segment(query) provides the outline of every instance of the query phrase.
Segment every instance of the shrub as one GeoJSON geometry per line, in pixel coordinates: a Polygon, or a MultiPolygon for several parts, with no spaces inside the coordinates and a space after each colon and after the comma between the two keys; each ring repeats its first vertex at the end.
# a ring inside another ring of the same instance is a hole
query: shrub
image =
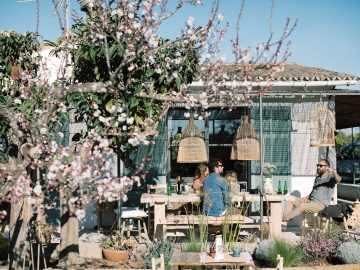
{"type": "Polygon", "coordinates": [[[141,266],[142,269],[151,269],[152,267],[152,258],[159,258],[161,253],[162,254],[164,255],[165,268],[167,269],[171,269],[171,268],[168,264],[174,251],[173,248],[172,244],[168,241],[162,242],[164,241],[160,241],[155,243],[154,244],[151,248],[148,256],[146,256],[141,266]]]}
{"type": "Polygon", "coordinates": [[[269,260],[271,266],[274,267],[277,265],[277,255],[280,254],[283,259],[283,266],[286,267],[290,267],[295,263],[300,260],[302,253],[299,247],[295,246],[292,244],[288,242],[283,239],[275,239],[274,247],[269,250],[267,254],[268,254],[268,262],[269,260]]]}
{"type": "Polygon", "coordinates": [[[183,246],[182,244],[181,251],[184,252],[201,252],[202,250],[203,243],[201,242],[199,237],[194,236],[194,237],[188,239],[188,242],[185,242],[183,246]]]}
{"type": "Polygon", "coordinates": [[[336,252],[337,257],[342,261],[347,264],[356,264],[360,263],[360,244],[356,242],[347,242],[342,244],[338,247],[338,248],[336,252]]]}
{"type": "Polygon", "coordinates": [[[302,238],[300,243],[300,247],[304,253],[306,255],[314,259],[321,258],[325,258],[330,255],[334,254],[337,248],[345,241],[345,237],[343,233],[338,230],[330,229],[325,232],[319,231],[321,230],[307,232],[306,236],[302,238]]]}
{"type": "Polygon", "coordinates": [[[302,254],[299,248],[284,240],[279,238],[274,240],[265,240],[260,243],[255,252],[255,257],[259,260],[263,260],[268,262],[270,267],[275,267],[277,264],[277,255],[279,254],[283,257],[284,267],[290,267],[299,260],[302,254]]]}
{"type": "Polygon", "coordinates": [[[270,250],[274,248],[275,244],[275,242],[271,240],[264,240],[261,242],[260,243],[255,251],[255,258],[257,258],[259,260],[268,260],[269,256],[268,254],[270,250]]]}

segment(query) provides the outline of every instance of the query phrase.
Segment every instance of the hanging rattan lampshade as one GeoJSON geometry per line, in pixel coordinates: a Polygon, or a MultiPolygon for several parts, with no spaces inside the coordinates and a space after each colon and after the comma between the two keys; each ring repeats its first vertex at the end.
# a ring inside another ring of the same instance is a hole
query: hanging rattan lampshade
{"type": "Polygon", "coordinates": [[[248,121],[248,116],[242,116],[243,122],[238,129],[234,137],[232,147],[230,160],[260,160],[260,148],[256,133],[254,129],[248,121]]]}
{"type": "Polygon", "coordinates": [[[310,147],[314,147],[335,146],[335,136],[334,138],[335,130],[335,117],[333,113],[329,110],[321,107],[321,108],[315,110],[310,113],[310,147]]]}
{"type": "Polygon", "coordinates": [[[195,163],[208,162],[208,160],[206,152],[205,143],[202,137],[202,134],[197,126],[195,126],[193,118],[190,118],[188,126],[186,126],[182,134],[178,152],[177,161],[179,163],[195,163]]]}

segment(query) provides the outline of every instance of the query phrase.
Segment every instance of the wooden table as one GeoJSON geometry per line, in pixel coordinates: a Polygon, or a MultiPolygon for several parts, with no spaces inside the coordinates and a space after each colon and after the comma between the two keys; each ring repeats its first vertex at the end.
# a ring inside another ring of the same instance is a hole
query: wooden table
{"type": "MultiPolygon", "coordinates": [[[[252,258],[250,261],[246,261],[245,254],[241,254],[239,258],[232,257],[232,252],[225,252],[224,254],[225,260],[216,261],[211,258],[207,252],[206,263],[201,263],[200,261],[199,252],[184,252],[176,253],[174,252],[169,262],[169,266],[173,269],[178,269],[180,270],[182,266],[186,266],[187,268],[199,266],[204,266],[208,267],[213,266],[221,266],[219,267],[227,266],[231,266],[244,267],[244,269],[253,269],[254,265],[252,258]]],[[[250,253],[249,256],[251,258],[250,253]]]]}
{"type": "MultiPolygon", "coordinates": [[[[165,194],[153,194],[143,193],[141,197],[141,203],[154,203],[154,238],[161,239],[162,232],[161,232],[159,224],[160,219],[165,218],[165,211],[166,203],[170,202],[171,203],[175,202],[180,203],[191,203],[200,202],[200,196],[192,193],[184,195],[172,194],[172,197],[165,194]]],[[[281,205],[283,201],[294,201],[296,197],[287,195],[266,195],[266,199],[270,204],[270,216],[273,222],[271,224],[271,232],[273,236],[280,236],[281,232],[282,211],[281,205]]],[[[260,194],[250,194],[246,193],[245,196],[239,194],[239,195],[232,196],[232,202],[237,202],[241,203],[244,199],[248,202],[260,202],[260,194]]],[[[265,195],[264,197],[264,203],[265,201],[265,195]]]]}

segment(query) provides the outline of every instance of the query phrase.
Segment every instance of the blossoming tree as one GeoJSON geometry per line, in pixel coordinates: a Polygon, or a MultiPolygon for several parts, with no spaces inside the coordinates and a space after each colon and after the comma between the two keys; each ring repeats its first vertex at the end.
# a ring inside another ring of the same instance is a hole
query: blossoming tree
{"type": "MultiPolygon", "coordinates": [[[[6,141],[6,151],[2,152],[0,170],[0,197],[2,201],[11,203],[10,227],[11,231],[10,252],[10,269],[20,269],[25,261],[30,259],[30,247],[26,239],[32,215],[40,212],[44,198],[51,199],[51,193],[60,198],[61,220],[61,239],[60,266],[78,262],[77,231],[77,219],[84,216],[84,209],[90,200],[107,201],[126,200],[126,189],[139,181],[138,174],[143,173],[148,157],[144,157],[142,164],[132,164],[129,156],[139,144],[151,144],[151,137],[156,136],[157,123],[174,102],[184,102],[187,109],[194,108],[200,111],[199,118],[206,117],[210,104],[221,104],[227,109],[241,103],[251,103],[252,82],[236,81],[236,73],[249,74],[260,68],[269,70],[269,78],[281,68],[281,63],[289,57],[288,45],[280,57],[283,44],[293,30],[288,19],[282,36],[276,42],[272,42],[272,32],[267,42],[257,45],[253,57],[249,47],[240,47],[239,32],[232,43],[235,60],[230,70],[225,72],[222,65],[226,56],[219,56],[220,45],[230,23],[222,23],[224,18],[219,12],[219,0],[214,1],[208,22],[203,27],[196,27],[194,18],[189,17],[179,37],[173,40],[165,40],[157,35],[157,31],[164,22],[186,4],[198,5],[203,4],[201,0],[179,0],[171,7],[168,0],[146,0],[94,1],[88,4],[87,19],[76,19],[72,29],[55,42],[48,42],[53,48],[52,55],[61,59],[58,71],[58,81],[54,84],[49,81],[49,59],[40,57],[36,36],[7,33],[0,35],[2,45],[17,40],[4,47],[0,60],[0,111],[0,134],[6,141]],[[87,125],[87,129],[79,140],[64,146],[62,127],[71,112],[87,125]],[[110,173],[110,154],[116,152],[126,165],[137,169],[133,176],[113,177],[110,173]],[[188,86],[199,73],[205,74],[203,92],[189,93],[188,86]]],[[[237,25],[239,25],[244,7],[244,2],[240,9],[237,25]]],[[[256,91],[261,94],[269,88],[271,84],[256,91]]],[[[55,205],[51,202],[44,206],[50,208],[55,205]]],[[[7,212],[1,211],[0,217],[4,218],[7,212]]]]}

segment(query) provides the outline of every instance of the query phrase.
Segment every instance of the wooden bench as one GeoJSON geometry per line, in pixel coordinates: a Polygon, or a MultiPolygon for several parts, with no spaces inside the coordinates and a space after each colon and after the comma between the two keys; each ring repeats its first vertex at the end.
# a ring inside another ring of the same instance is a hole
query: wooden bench
{"type": "MultiPolygon", "coordinates": [[[[226,215],[218,217],[202,215],[196,215],[191,214],[187,215],[170,215],[165,218],[159,219],[159,224],[162,228],[162,232],[163,238],[165,241],[167,236],[185,236],[185,234],[178,231],[183,230],[188,230],[196,225],[202,224],[206,224],[209,226],[217,226],[225,224],[234,224],[238,223],[243,224],[239,228],[243,229],[247,228],[260,229],[260,217],[256,216],[252,217],[247,217],[239,214],[235,215],[226,215]],[[174,233],[168,231],[176,231],[178,232],[174,233]]],[[[268,220],[268,217],[264,217],[263,220],[264,222],[268,220]]]]}

